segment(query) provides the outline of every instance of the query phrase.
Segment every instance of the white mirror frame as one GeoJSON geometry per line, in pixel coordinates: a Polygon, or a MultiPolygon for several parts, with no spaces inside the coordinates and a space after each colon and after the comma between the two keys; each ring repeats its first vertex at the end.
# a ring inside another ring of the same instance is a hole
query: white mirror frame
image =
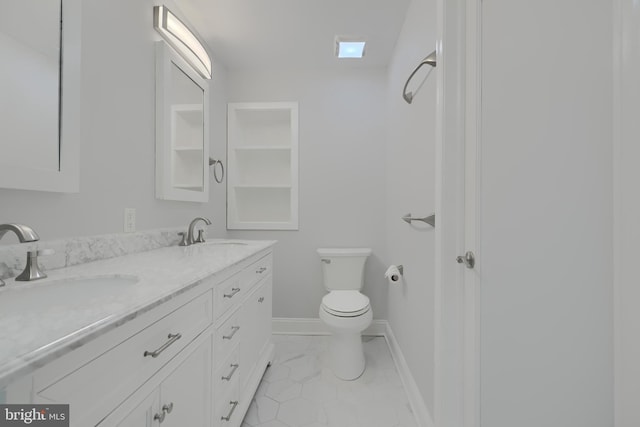
{"type": "Polygon", "coordinates": [[[62,0],[63,35],[61,49],[62,55],[61,104],[60,118],[61,122],[60,143],[60,171],[36,169],[27,165],[3,165],[0,169],[0,187],[4,188],[73,193],[79,192],[79,172],[81,125],[80,115],[81,85],[81,0],[62,0]]]}
{"type": "Polygon", "coordinates": [[[205,80],[164,41],[157,41],[156,46],[156,197],[160,199],[199,202],[208,202],[209,196],[209,110],[209,80],[205,80]],[[174,187],[172,181],[172,148],[171,109],[168,101],[171,91],[171,67],[173,63],[177,66],[203,90],[203,160],[202,164],[203,176],[203,191],[194,191],[174,187]]]}

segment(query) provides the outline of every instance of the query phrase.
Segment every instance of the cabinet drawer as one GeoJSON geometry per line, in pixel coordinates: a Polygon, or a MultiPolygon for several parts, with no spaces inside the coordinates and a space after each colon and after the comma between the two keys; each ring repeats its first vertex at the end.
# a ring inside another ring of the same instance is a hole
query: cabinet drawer
{"type": "Polygon", "coordinates": [[[214,371],[216,371],[227,358],[233,349],[237,346],[241,339],[242,332],[240,322],[240,312],[237,311],[219,327],[215,330],[214,353],[214,358],[215,362],[214,371]]]}
{"type": "Polygon", "coordinates": [[[218,400],[214,401],[214,418],[213,427],[226,427],[239,426],[242,420],[242,415],[239,410],[239,395],[240,393],[237,379],[232,381],[228,388],[228,393],[218,400]]]}
{"type": "Polygon", "coordinates": [[[219,369],[215,371],[213,384],[214,390],[214,402],[218,402],[230,393],[230,391],[238,381],[241,367],[239,364],[239,356],[237,347],[224,362],[220,365],[219,369]]]}
{"type": "Polygon", "coordinates": [[[272,271],[272,256],[273,255],[269,254],[251,265],[244,270],[242,274],[242,278],[241,282],[243,286],[244,290],[249,290],[257,283],[262,279],[270,275],[272,271]]]}
{"type": "Polygon", "coordinates": [[[51,402],[68,403],[79,418],[83,414],[82,419],[87,414],[102,415],[103,408],[112,408],[156,372],[212,323],[212,293],[209,291],[177,309],[61,379],[36,391],[39,397],[51,402]]]}
{"type": "Polygon", "coordinates": [[[244,287],[241,281],[242,277],[242,273],[239,273],[216,286],[214,290],[214,304],[215,318],[218,319],[226,312],[233,307],[237,306],[245,293],[244,287]]]}

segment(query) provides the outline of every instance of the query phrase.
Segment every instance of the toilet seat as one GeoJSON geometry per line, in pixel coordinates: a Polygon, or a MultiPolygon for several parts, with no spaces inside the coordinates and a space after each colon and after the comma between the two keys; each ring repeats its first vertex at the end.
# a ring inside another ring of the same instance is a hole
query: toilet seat
{"type": "Polygon", "coordinates": [[[323,297],[321,306],[323,310],[332,315],[340,317],[355,317],[360,316],[370,310],[370,302],[368,297],[355,290],[334,290],[336,291],[331,291],[323,297]]]}

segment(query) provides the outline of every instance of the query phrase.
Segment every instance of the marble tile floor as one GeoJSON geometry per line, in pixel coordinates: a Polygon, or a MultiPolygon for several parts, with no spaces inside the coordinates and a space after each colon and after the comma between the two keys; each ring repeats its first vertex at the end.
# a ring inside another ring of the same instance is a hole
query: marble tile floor
{"type": "Polygon", "coordinates": [[[336,378],[329,368],[327,353],[330,336],[308,336],[274,335],[275,355],[272,365],[267,369],[244,419],[241,427],[417,427],[407,396],[396,369],[384,337],[363,337],[367,367],[362,376],[354,381],[343,381],[336,378]]]}

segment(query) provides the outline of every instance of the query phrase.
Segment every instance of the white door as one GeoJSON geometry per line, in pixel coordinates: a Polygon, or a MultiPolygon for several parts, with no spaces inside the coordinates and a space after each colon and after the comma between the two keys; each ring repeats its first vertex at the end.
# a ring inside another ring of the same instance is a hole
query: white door
{"type": "Polygon", "coordinates": [[[590,54],[611,50],[611,3],[607,0],[580,1],[568,0],[483,0],[481,4],[481,86],[479,152],[476,161],[477,211],[472,213],[478,238],[476,275],[479,345],[476,357],[480,380],[478,408],[480,427],[600,427],[613,425],[612,277],[611,108],[611,57],[606,55],[599,62],[590,54]]]}

